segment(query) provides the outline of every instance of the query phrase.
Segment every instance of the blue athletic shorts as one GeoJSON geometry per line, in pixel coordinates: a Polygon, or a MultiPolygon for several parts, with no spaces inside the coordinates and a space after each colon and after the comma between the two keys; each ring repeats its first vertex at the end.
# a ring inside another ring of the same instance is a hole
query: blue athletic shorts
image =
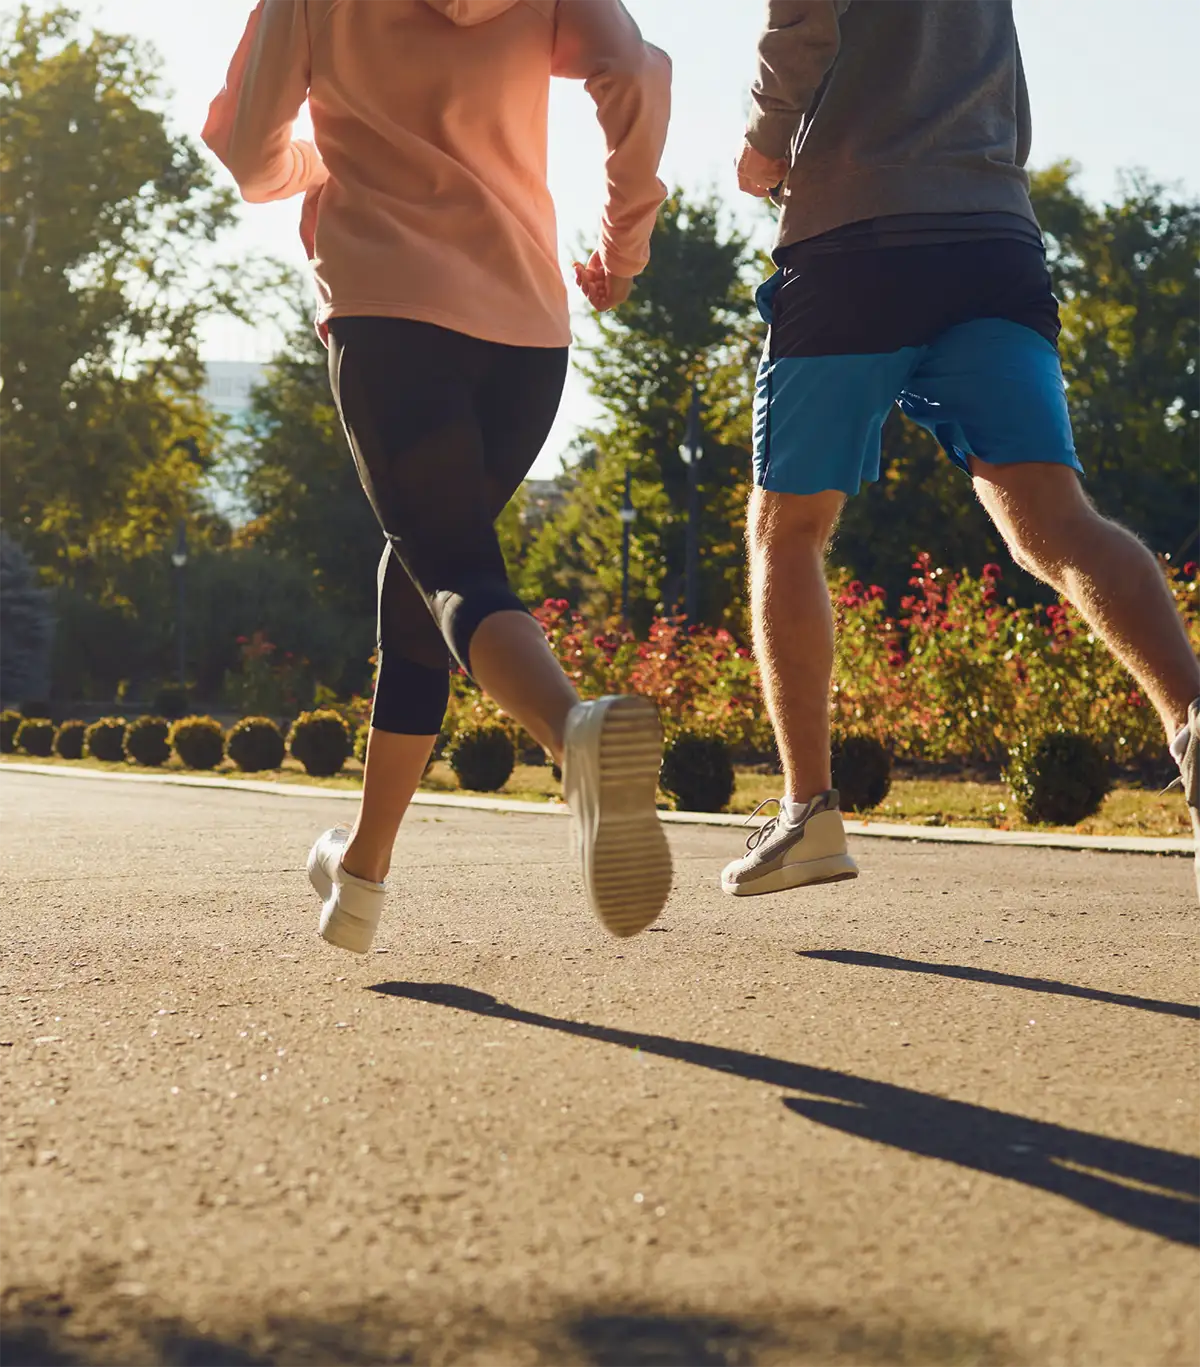
{"type": "Polygon", "coordinates": [[[932,434],[955,463],[968,472],[970,455],[993,464],[1032,462],[1064,464],[1082,473],[1074,448],[1057,348],[1058,314],[1042,254],[1034,245],[1002,240],[813,254],[786,248],[782,267],[756,292],[760,314],[772,326],[757,378],[754,412],[754,484],[771,491],[807,494],[836,489],[850,496],[880,474],[881,430],[893,404],[932,434]]]}

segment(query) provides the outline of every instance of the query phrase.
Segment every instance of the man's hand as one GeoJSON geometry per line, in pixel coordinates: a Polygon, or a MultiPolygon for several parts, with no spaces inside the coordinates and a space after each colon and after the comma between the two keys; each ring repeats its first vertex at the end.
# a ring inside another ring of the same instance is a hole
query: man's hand
{"type": "Polygon", "coordinates": [[[594,308],[599,312],[608,311],[625,302],[629,298],[634,278],[610,274],[603,265],[598,253],[593,251],[586,265],[574,261],[576,283],[594,308]]]}
{"type": "Polygon", "coordinates": [[[790,167],[788,160],[767,158],[746,142],[737,163],[737,175],[739,187],[743,192],[759,198],[765,198],[786,180],[790,167]]]}

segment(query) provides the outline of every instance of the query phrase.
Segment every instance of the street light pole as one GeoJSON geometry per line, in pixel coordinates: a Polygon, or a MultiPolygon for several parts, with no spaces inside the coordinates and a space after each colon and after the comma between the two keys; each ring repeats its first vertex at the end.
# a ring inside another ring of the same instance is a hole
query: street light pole
{"type": "Polygon", "coordinates": [[[699,512],[698,469],[702,454],[699,397],[697,385],[693,380],[684,441],[680,448],[680,455],[687,467],[688,475],[686,543],[685,558],[685,616],[689,626],[697,625],[699,578],[698,570],[699,512]]]}
{"type": "Polygon", "coordinates": [[[185,618],[186,608],[185,585],[185,568],[188,557],[188,551],[185,518],[180,518],[177,527],[175,547],[171,554],[171,561],[176,571],[177,587],[176,627],[178,658],[178,676],[181,689],[186,689],[186,635],[185,618]]]}
{"type": "Polygon", "coordinates": [[[627,625],[629,618],[629,583],[631,540],[632,525],[636,517],[631,498],[631,470],[628,462],[625,467],[623,503],[619,514],[622,524],[622,570],[621,593],[621,618],[627,625]]]}

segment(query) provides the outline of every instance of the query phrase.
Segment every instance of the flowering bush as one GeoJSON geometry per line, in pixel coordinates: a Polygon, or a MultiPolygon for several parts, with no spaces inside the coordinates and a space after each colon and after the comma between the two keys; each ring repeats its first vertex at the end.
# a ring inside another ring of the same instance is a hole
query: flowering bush
{"type": "MultiPolygon", "coordinates": [[[[898,616],[890,616],[884,591],[833,571],[830,581],[837,629],[831,721],[837,735],[872,737],[900,759],[1001,763],[1018,739],[1043,732],[1051,724],[1093,739],[1110,762],[1127,763],[1160,758],[1166,746],[1157,714],[1126,672],[1073,609],[1062,603],[1022,609],[999,595],[1000,567],[987,564],[978,576],[939,569],[925,553],[918,558],[898,616]]],[[[654,621],[644,641],[617,622],[589,623],[564,600],[548,600],[533,612],[569,677],[584,698],[636,690],[657,702],[669,739],[684,730],[722,739],[740,758],[773,754],[773,738],[752,653],[723,628],[688,628],[675,618],[654,621]]],[[[519,728],[461,672],[454,674],[444,734],[450,737],[462,727],[499,722],[521,746],[519,728]]],[[[1200,651],[1196,564],[1164,568],[1195,648],[1200,651]]]]}
{"type": "Polygon", "coordinates": [[[313,690],[306,661],[296,658],[290,653],[278,654],[276,647],[261,630],[248,637],[238,637],[240,660],[237,670],[226,673],[222,691],[223,700],[231,709],[244,714],[259,714],[279,716],[294,716],[312,700],[313,690]]]}

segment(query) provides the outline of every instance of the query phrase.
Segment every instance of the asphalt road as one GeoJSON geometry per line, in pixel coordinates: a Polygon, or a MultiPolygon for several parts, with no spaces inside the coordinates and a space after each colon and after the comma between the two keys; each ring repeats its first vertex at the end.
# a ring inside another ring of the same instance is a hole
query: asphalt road
{"type": "Polygon", "coordinates": [[[323,945],[302,864],[313,835],[348,816],[345,802],[2,774],[2,798],[3,1360],[5,1364],[704,1364],[1071,1364],[1116,1367],[1199,1362],[1198,920],[1185,859],[858,841],[858,882],[745,902],[723,898],[715,880],[739,840],[736,830],[672,827],[677,889],[658,927],[631,942],[609,940],[587,914],[560,818],[416,810],[399,841],[392,911],[372,954],[361,960],[323,945]]]}

